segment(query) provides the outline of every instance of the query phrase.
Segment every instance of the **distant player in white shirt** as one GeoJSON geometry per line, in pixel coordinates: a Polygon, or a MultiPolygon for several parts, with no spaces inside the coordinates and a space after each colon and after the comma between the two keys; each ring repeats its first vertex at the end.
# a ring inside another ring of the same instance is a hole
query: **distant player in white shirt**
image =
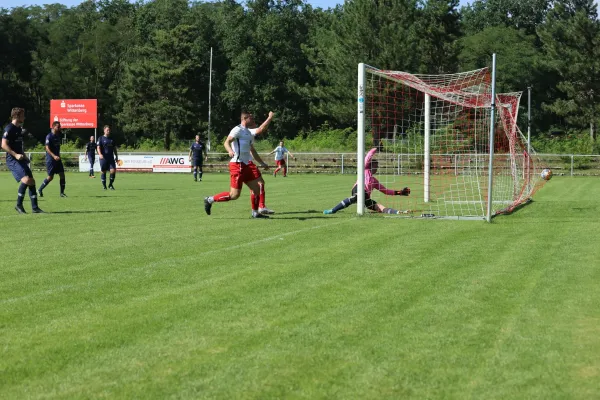
{"type": "Polygon", "coordinates": [[[284,141],[282,140],[279,144],[273,151],[269,153],[269,155],[275,153],[275,159],[277,166],[273,174],[275,178],[277,173],[277,172],[283,169],[283,177],[287,177],[287,167],[285,159],[285,154],[287,153],[295,159],[294,155],[284,146],[284,141]]]}
{"type": "Polygon", "coordinates": [[[265,132],[275,113],[270,112],[268,117],[258,128],[254,129],[255,125],[253,115],[247,112],[241,112],[241,124],[233,128],[225,140],[224,145],[231,158],[229,165],[230,173],[230,191],[217,194],[204,199],[205,212],[210,215],[213,202],[224,202],[239,199],[244,182],[249,187],[252,192],[251,200],[252,206],[252,218],[269,218],[259,212],[260,194],[262,190],[264,194],[264,184],[261,188],[260,182],[263,181],[259,170],[252,160],[253,157],[263,168],[268,169],[268,166],[259,156],[254,147],[254,137],[265,132]]]}

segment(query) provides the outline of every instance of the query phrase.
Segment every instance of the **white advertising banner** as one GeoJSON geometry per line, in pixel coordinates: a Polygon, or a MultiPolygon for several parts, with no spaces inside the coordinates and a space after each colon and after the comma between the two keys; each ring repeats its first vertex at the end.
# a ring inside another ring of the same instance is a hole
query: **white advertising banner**
{"type": "MultiPolygon", "coordinates": [[[[189,173],[191,170],[191,164],[187,156],[177,155],[176,156],[170,155],[124,155],[119,157],[119,161],[116,168],[120,172],[164,172],[169,173],[178,172],[189,173]]],[[[89,161],[85,155],[79,155],[79,172],[88,172],[90,167],[89,161]]],[[[95,156],[94,171],[100,171],[99,156],[95,156]]]]}
{"type": "MultiPolygon", "coordinates": [[[[117,165],[117,170],[120,172],[153,172],[153,163],[155,156],[145,155],[125,155],[123,156],[119,156],[119,161],[117,165]]],[[[90,167],[89,161],[85,155],[79,155],[79,172],[88,172],[90,167]]],[[[95,158],[94,169],[96,171],[100,171],[99,158],[97,154],[95,158]]]]}
{"type": "Polygon", "coordinates": [[[182,172],[189,173],[191,170],[191,164],[189,160],[188,156],[174,156],[154,156],[152,168],[153,172],[182,172]]]}

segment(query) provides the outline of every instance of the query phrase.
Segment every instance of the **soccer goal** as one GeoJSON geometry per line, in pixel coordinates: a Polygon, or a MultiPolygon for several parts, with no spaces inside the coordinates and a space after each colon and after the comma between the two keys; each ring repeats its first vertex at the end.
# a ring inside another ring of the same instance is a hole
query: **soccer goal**
{"type": "MultiPolygon", "coordinates": [[[[397,71],[382,70],[359,63],[358,76],[358,115],[357,174],[359,185],[364,181],[364,155],[373,147],[377,148],[376,158],[379,164],[376,178],[388,188],[398,189],[410,187],[411,196],[385,196],[374,190],[371,198],[387,206],[403,211],[405,216],[436,218],[483,219],[490,221],[495,214],[506,213],[527,202],[544,181],[540,177],[540,164],[533,150],[528,151],[527,141],[517,126],[517,118],[521,93],[496,94],[492,74],[487,68],[462,73],[438,75],[420,75],[397,71]]],[[[358,191],[357,214],[364,214],[364,192],[358,191]]]]}

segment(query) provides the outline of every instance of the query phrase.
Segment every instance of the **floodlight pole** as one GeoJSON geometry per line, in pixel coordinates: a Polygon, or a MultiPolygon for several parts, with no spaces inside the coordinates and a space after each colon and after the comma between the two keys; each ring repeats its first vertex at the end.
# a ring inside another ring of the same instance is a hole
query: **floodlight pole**
{"type": "Polygon", "coordinates": [[[525,160],[523,160],[527,163],[526,170],[526,179],[528,187],[528,191],[530,190],[531,180],[531,173],[530,168],[531,164],[530,159],[531,161],[531,93],[532,87],[528,86],[528,114],[527,137],[527,156],[525,160]]]}
{"type": "Polygon", "coordinates": [[[496,55],[495,52],[492,56],[492,80],[490,112],[490,127],[489,150],[489,161],[488,191],[487,195],[488,199],[486,221],[491,223],[492,214],[493,192],[493,164],[494,150],[495,120],[496,86],[496,55]]]}
{"type": "Polygon", "coordinates": [[[366,84],[365,69],[365,63],[359,63],[358,68],[358,85],[357,102],[358,106],[357,115],[357,192],[357,213],[359,216],[364,214],[365,191],[364,190],[365,186],[364,173],[365,170],[364,159],[365,150],[364,146],[365,140],[365,88],[366,84]]]}
{"type": "Polygon", "coordinates": [[[527,139],[527,152],[529,156],[531,152],[531,91],[532,87],[530,86],[526,89],[528,89],[528,118],[527,139]]]}
{"type": "Polygon", "coordinates": [[[430,124],[431,104],[430,95],[425,92],[424,105],[424,165],[424,202],[426,203],[430,201],[430,158],[431,160],[430,151],[430,124]]]}
{"type": "Polygon", "coordinates": [[[213,48],[211,47],[210,51],[209,74],[209,79],[208,112],[208,122],[207,143],[207,147],[210,152],[211,148],[211,106],[212,78],[212,66],[213,52],[213,48]]]}

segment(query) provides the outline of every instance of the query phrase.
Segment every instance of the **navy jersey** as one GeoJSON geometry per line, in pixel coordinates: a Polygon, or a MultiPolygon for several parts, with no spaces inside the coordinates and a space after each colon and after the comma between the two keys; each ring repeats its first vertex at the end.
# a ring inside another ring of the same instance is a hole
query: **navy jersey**
{"type": "Polygon", "coordinates": [[[204,143],[201,142],[197,143],[195,142],[191,145],[190,150],[192,153],[192,157],[195,159],[201,159],[203,158],[203,154],[205,147],[204,143]]]}
{"type": "MultiPolygon", "coordinates": [[[[24,154],[23,141],[23,135],[22,128],[15,125],[10,122],[5,128],[2,138],[6,140],[8,145],[15,153],[20,154],[24,154]]],[[[15,160],[13,156],[7,153],[6,158],[10,161],[15,160]]]]}
{"type": "Polygon", "coordinates": [[[114,153],[115,143],[113,139],[109,137],[105,136],[101,136],[98,140],[97,145],[100,149],[100,151],[104,158],[109,159],[114,159],[114,153]]]}
{"type": "MultiPolygon", "coordinates": [[[[51,131],[46,137],[45,142],[45,144],[54,155],[59,156],[60,156],[61,139],[59,134],[54,135],[51,131]]],[[[53,160],[52,156],[47,152],[46,155],[46,159],[49,160],[53,160]]]]}
{"type": "Polygon", "coordinates": [[[86,153],[89,157],[89,155],[95,156],[96,154],[97,145],[96,142],[88,142],[86,148],[86,153]]]}

